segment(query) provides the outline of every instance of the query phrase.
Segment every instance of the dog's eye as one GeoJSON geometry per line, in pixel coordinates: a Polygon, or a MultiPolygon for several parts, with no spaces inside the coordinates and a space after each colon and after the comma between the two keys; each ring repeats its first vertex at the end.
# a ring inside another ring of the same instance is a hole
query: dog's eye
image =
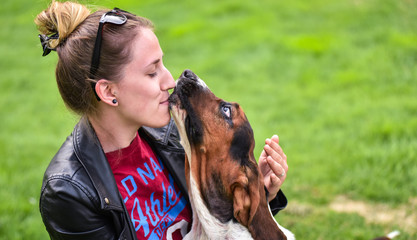
{"type": "Polygon", "coordinates": [[[232,117],[231,116],[231,110],[230,106],[223,106],[221,109],[224,115],[228,118],[232,117]]]}

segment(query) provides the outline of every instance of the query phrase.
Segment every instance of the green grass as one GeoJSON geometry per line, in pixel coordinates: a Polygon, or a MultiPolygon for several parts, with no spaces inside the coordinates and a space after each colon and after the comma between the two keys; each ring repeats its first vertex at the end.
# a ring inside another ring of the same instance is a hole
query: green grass
{"type": "MultiPolygon", "coordinates": [[[[417,231],[403,227],[401,218],[395,223],[369,222],[358,214],[339,213],[331,210],[328,205],[339,195],[368,204],[385,204],[393,209],[404,208],[411,213],[416,212],[417,206],[410,203],[410,199],[417,197],[417,58],[417,1],[378,0],[347,0],[277,1],[273,0],[253,1],[230,0],[218,1],[179,1],[155,0],[127,1],[81,1],[94,5],[122,8],[151,19],[156,26],[156,31],[165,54],[165,64],[175,78],[188,67],[205,80],[217,95],[227,100],[239,102],[245,110],[255,132],[257,156],[260,152],[265,138],[277,133],[288,159],[290,171],[283,188],[289,200],[289,210],[281,212],[276,219],[293,231],[299,239],[370,239],[396,229],[403,231],[398,239],[417,239],[417,231]],[[308,204],[309,211],[290,210],[293,205],[308,204]]],[[[54,52],[43,59],[33,18],[47,5],[48,1],[6,0],[0,9],[2,26],[0,30],[0,165],[0,239],[44,239],[48,237],[39,214],[38,201],[43,173],[52,157],[71,130],[78,118],[67,111],[59,96],[54,79],[54,71],[57,57],[54,52]]]]}

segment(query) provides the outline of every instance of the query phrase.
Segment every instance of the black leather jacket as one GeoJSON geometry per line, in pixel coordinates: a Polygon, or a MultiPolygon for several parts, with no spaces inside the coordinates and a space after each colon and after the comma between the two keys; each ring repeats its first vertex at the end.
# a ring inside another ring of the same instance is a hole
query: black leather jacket
{"type": "MultiPolygon", "coordinates": [[[[66,140],[52,160],[45,173],[43,181],[40,199],[40,212],[51,239],[137,239],[129,216],[118,190],[113,174],[100,144],[90,124],[83,118],[75,127],[73,132],[66,140]]],[[[155,129],[142,127],[139,131],[140,136],[146,140],[170,172],[180,189],[188,197],[184,169],[184,152],[179,142],[179,135],[173,120],[166,127],[155,129]]],[[[281,190],[276,198],[270,203],[273,215],[286,206],[287,201],[281,190]]]]}

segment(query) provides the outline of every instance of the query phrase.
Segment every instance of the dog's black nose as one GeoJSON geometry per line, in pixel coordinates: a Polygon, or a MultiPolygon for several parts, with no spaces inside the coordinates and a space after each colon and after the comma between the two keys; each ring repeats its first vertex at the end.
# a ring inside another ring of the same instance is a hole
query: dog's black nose
{"type": "Polygon", "coordinates": [[[187,78],[192,80],[196,80],[198,79],[197,75],[192,72],[193,71],[186,69],[188,70],[186,70],[181,74],[181,78],[187,78]]]}

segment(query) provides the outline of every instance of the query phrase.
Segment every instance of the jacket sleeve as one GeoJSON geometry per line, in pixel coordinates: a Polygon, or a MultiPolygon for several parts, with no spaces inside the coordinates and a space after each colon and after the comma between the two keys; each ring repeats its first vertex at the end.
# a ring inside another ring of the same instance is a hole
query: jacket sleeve
{"type": "Polygon", "coordinates": [[[98,208],[93,204],[99,200],[93,199],[92,194],[89,194],[88,190],[80,184],[69,177],[59,176],[52,176],[45,182],[41,192],[40,203],[40,212],[45,225],[51,239],[117,239],[111,218],[107,218],[101,214],[98,214],[98,208]]]}
{"type": "Polygon", "coordinates": [[[288,202],[286,197],[282,191],[280,189],[279,191],[274,199],[269,202],[270,207],[271,209],[272,215],[274,215],[275,216],[278,212],[286,207],[288,202]]]}

